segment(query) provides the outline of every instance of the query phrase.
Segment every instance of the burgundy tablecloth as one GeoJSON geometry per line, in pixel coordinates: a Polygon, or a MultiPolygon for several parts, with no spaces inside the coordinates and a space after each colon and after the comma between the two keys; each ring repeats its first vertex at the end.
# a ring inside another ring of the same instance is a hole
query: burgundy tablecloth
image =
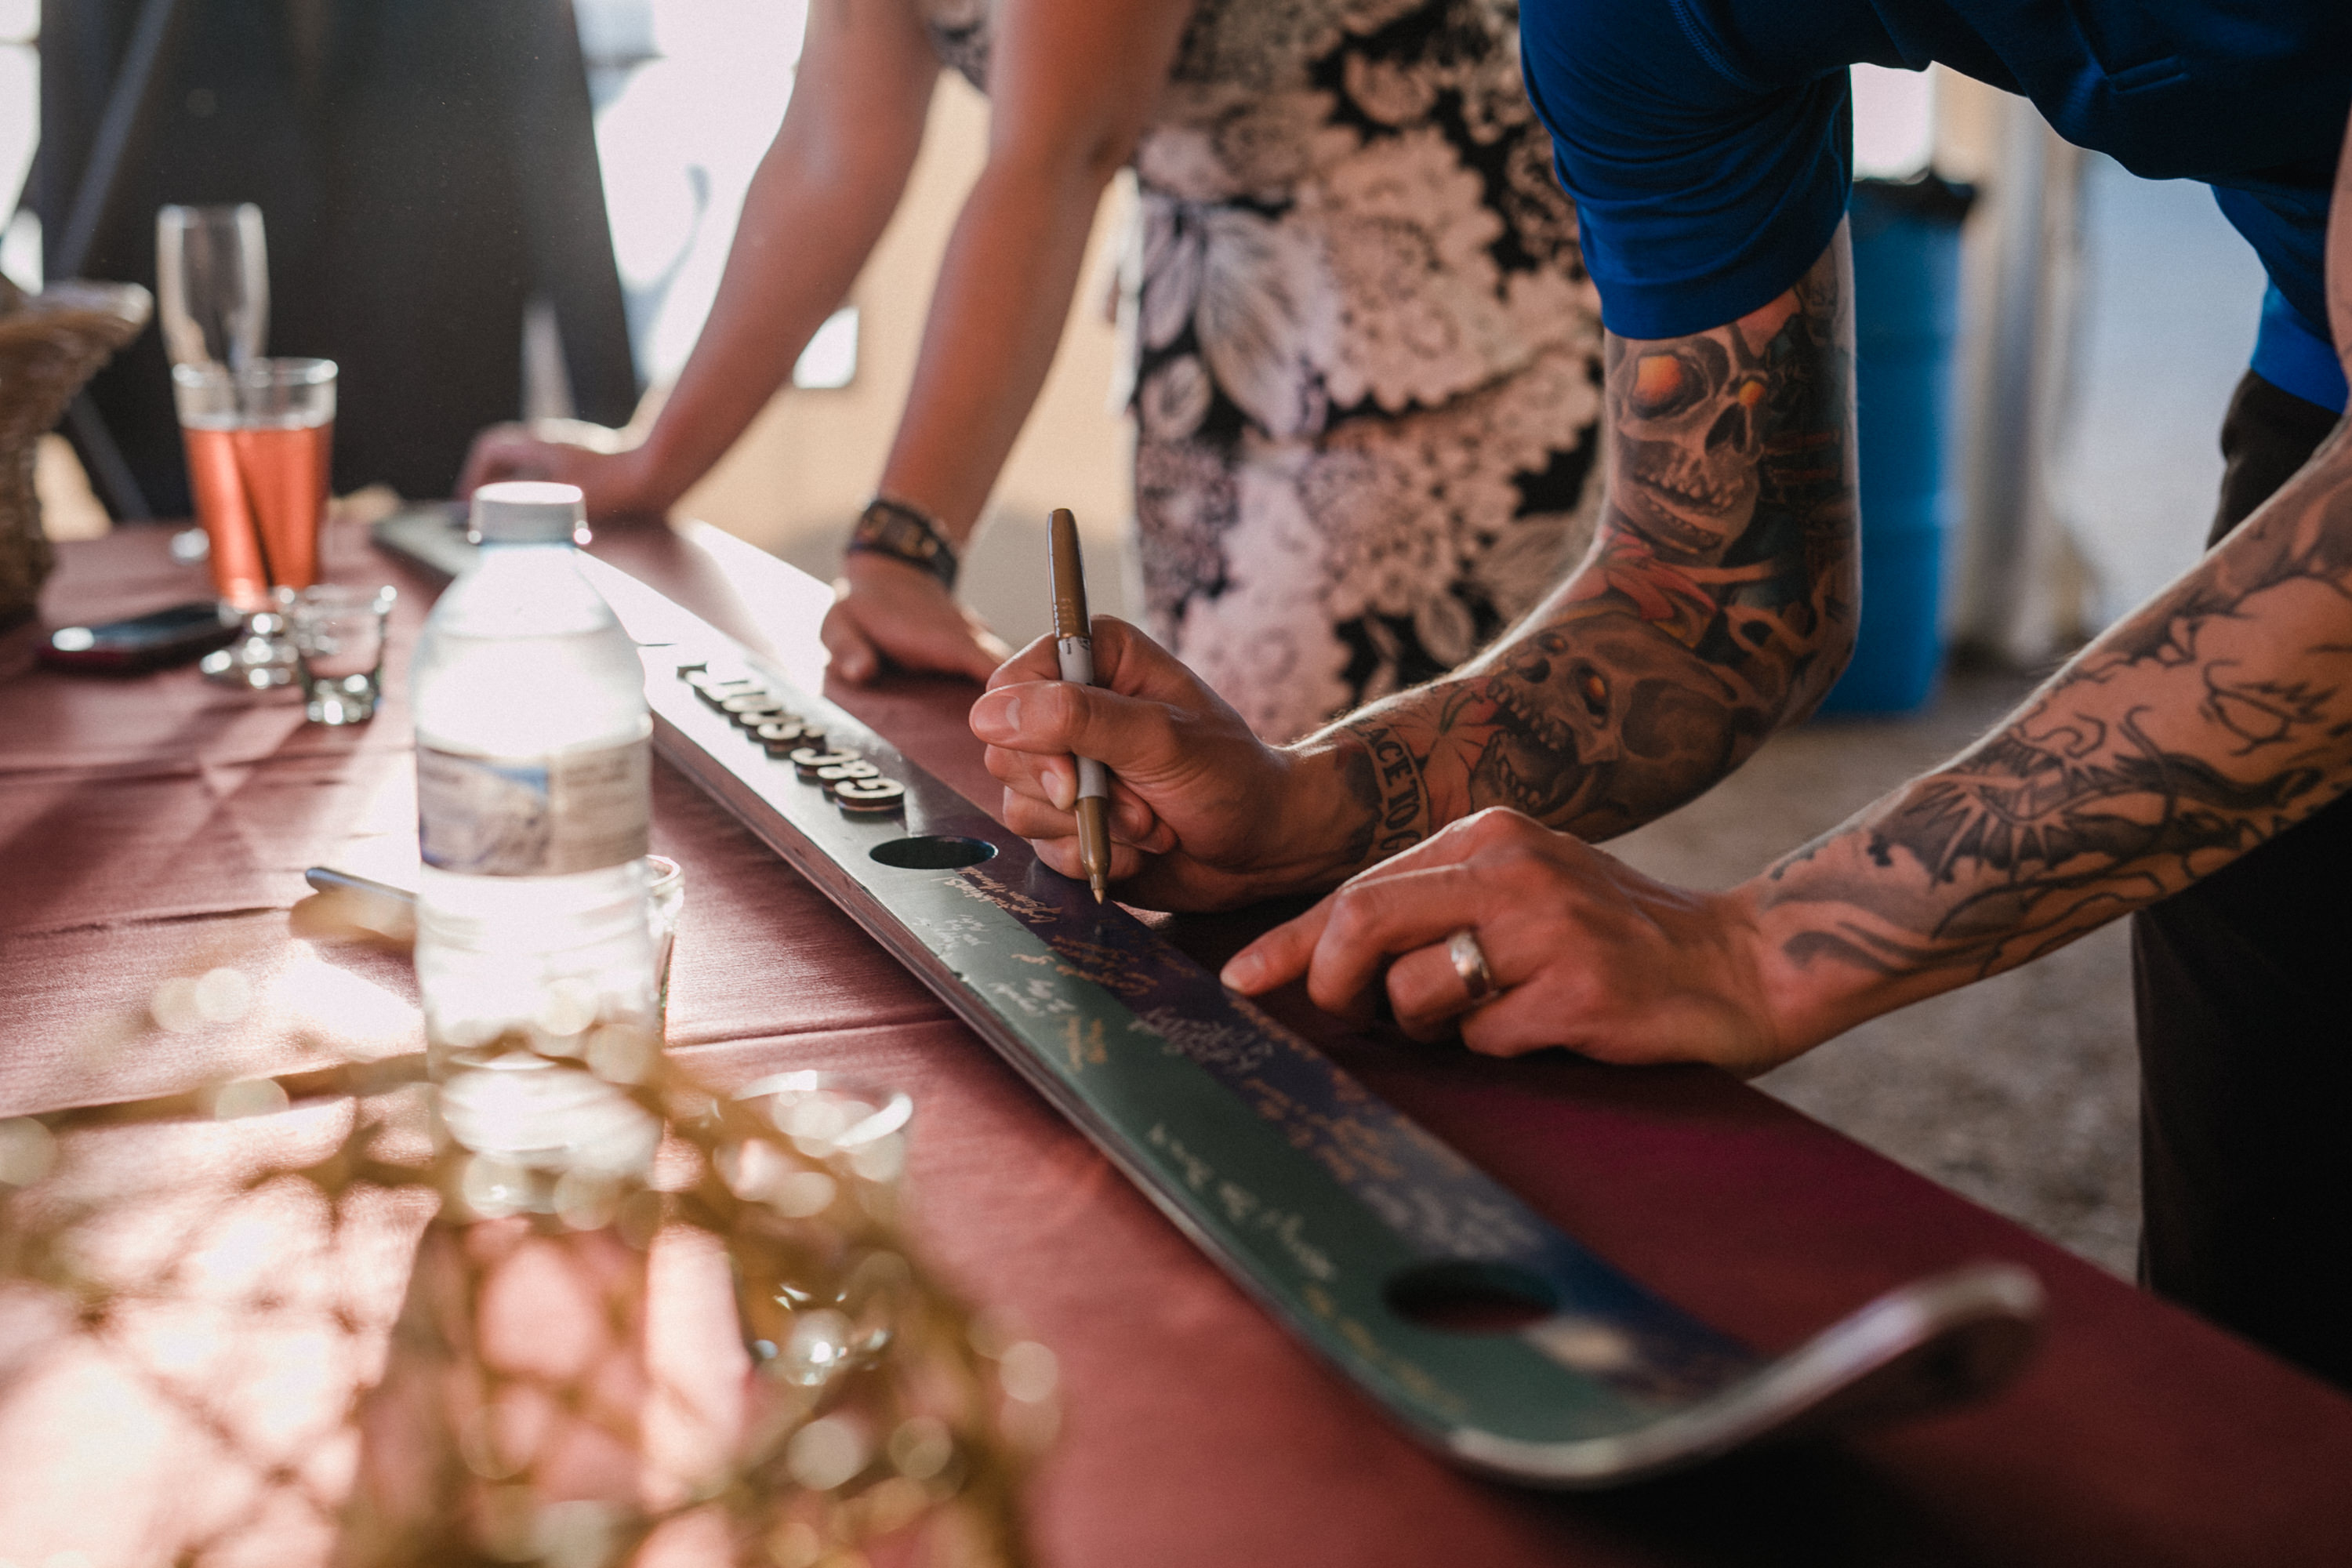
{"type": "MultiPolygon", "coordinates": [[[[656,847],[687,866],[689,893],[673,984],[672,1040],[714,1074],[826,1066],[905,1085],[919,1101],[911,1187],[932,1256],[973,1298],[1011,1310],[1060,1353],[1066,1381],[1065,1432],[1034,1493],[1034,1532],[1055,1565],[1891,1563],[2341,1563],[2352,1561],[2352,1402],[1715,1072],[1610,1070],[1561,1058],[1506,1064],[1339,1034],[1291,1000],[1286,1009],[1378,1090],[1628,1270],[1759,1347],[1781,1348],[1906,1278],[1986,1257],[2031,1266],[2052,1293],[2049,1342],[2021,1383],[1984,1406],[1862,1437],[1770,1452],[1604,1497],[1541,1497],[1469,1479],[1419,1451],[1275,1328],[927,992],[711,804],[666,768],[656,770],[656,847]]],[[[433,585],[339,532],[326,552],[331,577],[400,583],[392,699],[373,726],[343,733],[303,725],[294,699],[219,692],[185,669],[112,681],[34,670],[27,631],[0,645],[0,1115],[185,1086],[220,1070],[280,1067],[327,1021],[387,1051],[415,1047],[413,984],[397,957],[288,935],[304,866],[324,861],[395,877],[413,859],[406,720],[397,672],[433,585]],[[262,983],[253,1018],[122,1047],[105,1038],[105,1020],[141,1003],[157,974],[223,955],[262,983]]],[[[611,536],[598,552],[808,672],[822,588],[740,545],[694,531],[611,536]]],[[[51,623],[140,610],[200,591],[200,575],[168,564],[158,532],[68,546],[46,605],[51,623]]],[[[986,804],[993,795],[961,720],[969,689],[919,681],[846,700],[919,760],[986,804]]],[[[1189,921],[1171,934],[1204,953],[1232,945],[1248,921],[1189,921]]]]}

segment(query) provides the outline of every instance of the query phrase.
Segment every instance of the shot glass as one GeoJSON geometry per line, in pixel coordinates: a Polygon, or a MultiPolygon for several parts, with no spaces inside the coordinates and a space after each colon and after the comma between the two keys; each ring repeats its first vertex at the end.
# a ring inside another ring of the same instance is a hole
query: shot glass
{"type": "Polygon", "coordinates": [[[306,701],[305,716],[311,722],[338,726],[365,722],[372,718],[380,700],[389,612],[398,595],[392,585],[372,588],[323,584],[302,588],[286,595],[286,616],[306,701]]]}

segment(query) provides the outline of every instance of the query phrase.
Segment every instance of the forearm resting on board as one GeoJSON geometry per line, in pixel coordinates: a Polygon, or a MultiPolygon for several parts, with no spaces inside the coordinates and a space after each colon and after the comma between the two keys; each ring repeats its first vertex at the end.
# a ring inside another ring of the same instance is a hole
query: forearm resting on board
{"type": "Polygon", "coordinates": [[[2088,647],[1992,735],[1772,867],[1749,888],[1768,945],[1804,1016],[1796,1033],[1820,1039],[1877,1012],[2029,961],[2126,911],[2164,898],[2281,834],[2352,787],[2352,439],[2342,424],[2305,469],[2192,572],[2088,647]]]}

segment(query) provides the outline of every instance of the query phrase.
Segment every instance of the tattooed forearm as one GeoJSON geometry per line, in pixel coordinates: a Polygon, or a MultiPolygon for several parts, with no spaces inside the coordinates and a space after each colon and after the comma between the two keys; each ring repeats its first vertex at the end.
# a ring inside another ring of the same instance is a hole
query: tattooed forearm
{"type": "MultiPolygon", "coordinates": [[[[1883,799],[1740,889],[1754,910],[1763,951],[1777,955],[1797,1037],[1822,1038],[1878,1012],[2030,960],[2120,914],[2169,895],[2273,838],[2352,790],[2352,422],[2342,422],[2301,470],[2184,577],[2084,649],[2000,729],[1946,766],[1883,799]]],[[[2326,255],[2336,341],[2352,356],[2352,155],[2340,165],[2326,255]]]]}
{"type": "Polygon", "coordinates": [[[1591,839],[1620,833],[1694,797],[1740,762],[1777,726],[1810,710],[1839,670],[1851,642],[1855,567],[1849,277],[1843,236],[1788,295],[1735,324],[1689,337],[1648,342],[1608,338],[1606,396],[1611,478],[1597,542],[1582,567],[1489,653],[1444,679],[1386,701],[1318,739],[1349,753],[1349,787],[1377,824],[1360,842],[1365,860],[1383,858],[1470,811],[1502,804],[1591,839]]]}
{"type": "Polygon", "coordinates": [[[2352,437],[2342,425],[2304,471],[2189,575],[2091,646],[1987,740],[1770,868],[1758,903],[1779,919],[1780,949],[1801,966],[1831,959],[1871,974],[1978,976],[2029,960],[2123,912],[2169,894],[2282,832],[2352,787],[2352,437]]]}
{"type": "Polygon", "coordinates": [[[1428,818],[1429,798],[1419,759],[1392,727],[1376,722],[1350,721],[1342,726],[1362,747],[1352,765],[1350,785],[1367,812],[1366,826],[1352,849],[1357,861],[1383,859],[1423,839],[1432,830],[1428,818]]]}

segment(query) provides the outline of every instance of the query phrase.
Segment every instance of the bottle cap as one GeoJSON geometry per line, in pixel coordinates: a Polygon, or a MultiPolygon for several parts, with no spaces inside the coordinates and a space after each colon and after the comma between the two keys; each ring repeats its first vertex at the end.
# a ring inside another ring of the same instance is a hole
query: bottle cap
{"type": "Polygon", "coordinates": [[[482,486],[473,495],[468,536],[476,543],[541,544],[585,542],[583,492],[576,486],[545,481],[509,480],[482,486]]]}

